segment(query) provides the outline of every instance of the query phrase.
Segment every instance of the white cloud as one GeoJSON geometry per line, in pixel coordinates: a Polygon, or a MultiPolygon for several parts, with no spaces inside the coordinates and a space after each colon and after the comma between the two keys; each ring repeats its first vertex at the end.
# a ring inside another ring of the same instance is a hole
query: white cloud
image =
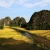
{"type": "Polygon", "coordinates": [[[18,2],[17,3],[21,5],[22,4],[24,6],[29,8],[37,6],[43,6],[41,7],[49,5],[50,1],[50,0],[40,0],[42,1],[38,0],[18,0],[18,2]]]}
{"type": "Polygon", "coordinates": [[[45,6],[49,5],[50,1],[50,0],[40,0],[42,1],[38,1],[34,3],[28,3],[24,4],[25,6],[31,8],[31,7],[40,6],[45,6]]]}
{"type": "Polygon", "coordinates": [[[8,8],[11,7],[14,2],[14,0],[0,0],[0,6],[8,8]]]}
{"type": "Polygon", "coordinates": [[[25,0],[16,0],[16,3],[21,5],[22,4],[23,4],[27,1],[25,0]]]}
{"type": "Polygon", "coordinates": [[[27,3],[25,4],[24,5],[24,6],[29,8],[33,7],[33,4],[27,3]]]}
{"type": "Polygon", "coordinates": [[[50,1],[50,0],[0,0],[0,6],[7,8],[11,7],[13,4],[20,5],[24,6],[29,8],[37,6],[45,6],[49,5],[50,1]]]}

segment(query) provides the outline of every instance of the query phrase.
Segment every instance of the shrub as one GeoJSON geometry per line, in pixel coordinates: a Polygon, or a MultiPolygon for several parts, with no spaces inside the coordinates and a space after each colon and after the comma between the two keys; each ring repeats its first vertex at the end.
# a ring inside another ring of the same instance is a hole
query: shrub
{"type": "Polygon", "coordinates": [[[0,27],[0,29],[3,29],[4,28],[1,24],[0,27]]]}

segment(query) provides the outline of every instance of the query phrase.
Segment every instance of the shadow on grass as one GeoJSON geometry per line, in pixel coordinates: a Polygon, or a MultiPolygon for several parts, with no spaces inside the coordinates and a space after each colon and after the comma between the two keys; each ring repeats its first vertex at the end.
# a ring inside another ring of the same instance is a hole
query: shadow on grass
{"type": "Polygon", "coordinates": [[[28,33],[27,32],[27,31],[22,30],[15,28],[10,28],[12,29],[16,31],[16,32],[20,32],[21,34],[22,35],[28,37],[30,39],[31,39],[31,35],[28,33]]]}
{"type": "MultiPolygon", "coordinates": [[[[10,28],[13,29],[18,32],[19,32],[24,36],[28,37],[30,40],[32,38],[31,35],[30,35],[26,32],[24,30],[20,30],[16,28],[10,28]]],[[[43,46],[40,45],[42,49],[43,46]]],[[[35,35],[34,35],[35,37],[37,36],[35,35]]],[[[37,42],[36,46],[38,44],[37,42]]]]}
{"type": "Polygon", "coordinates": [[[19,40],[15,40],[12,38],[7,38],[9,39],[4,38],[0,38],[0,50],[46,50],[42,48],[35,45],[36,44],[31,44],[27,43],[24,41],[19,40]]]}

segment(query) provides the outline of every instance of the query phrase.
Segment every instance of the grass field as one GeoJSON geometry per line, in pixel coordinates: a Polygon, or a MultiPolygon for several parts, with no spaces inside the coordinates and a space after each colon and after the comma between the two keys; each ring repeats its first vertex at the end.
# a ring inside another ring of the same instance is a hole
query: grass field
{"type": "Polygon", "coordinates": [[[33,34],[44,37],[50,40],[50,30],[27,30],[23,28],[17,27],[17,29],[28,32],[31,34],[33,34]]]}
{"type": "Polygon", "coordinates": [[[0,30],[0,38],[8,38],[6,39],[11,38],[12,38],[16,40],[22,40],[26,42],[30,42],[30,38],[29,40],[26,36],[21,35],[20,32],[16,31],[12,29],[7,26],[6,27],[5,26],[3,30],[0,30]]]}
{"type": "Polygon", "coordinates": [[[30,30],[32,31],[28,31],[32,34],[33,34],[44,37],[50,40],[50,30],[30,30]]]}
{"type": "MultiPolygon", "coordinates": [[[[0,30],[0,38],[12,38],[18,40],[23,40],[29,42],[30,41],[26,36],[22,36],[20,33],[20,32],[14,30],[7,26],[6,27],[5,26],[3,30],[0,30]]],[[[16,28],[20,30],[29,32],[29,33],[33,34],[44,37],[50,40],[50,30],[27,30],[23,28],[17,27],[13,27],[16,28]]]]}
{"type": "Polygon", "coordinates": [[[36,35],[45,37],[50,40],[50,30],[27,30],[23,28],[17,27],[11,27],[11,28],[7,26],[5,26],[3,30],[0,30],[0,50],[29,50],[27,49],[32,50],[44,50],[44,49],[38,46],[37,46],[30,44],[31,40],[27,37],[22,35],[20,32],[13,29],[14,28],[18,30],[24,31],[28,32],[32,34],[36,34],[36,35]]]}

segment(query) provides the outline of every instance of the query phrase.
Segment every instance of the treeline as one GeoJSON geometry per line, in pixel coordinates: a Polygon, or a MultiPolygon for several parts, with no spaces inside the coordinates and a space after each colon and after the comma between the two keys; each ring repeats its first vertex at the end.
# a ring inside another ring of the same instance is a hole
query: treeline
{"type": "Polygon", "coordinates": [[[11,21],[10,17],[6,17],[0,20],[0,29],[1,29],[5,28],[3,27],[9,25],[10,20],[11,21]]]}
{"type": "Polygon", "coordinates": [[[29,22],[27,23],[25,19],[26,18],[20,17],[22,18],[18,17],[17,17],[12,20],[11,19],[10,17],[5,17],[5,18],[0,20],[0,26],[16,26],[23,27],[29,30],[49,30],[50,28],[50,11],[48,10],[44,10],[37,12],[33,13],[31,17],[29,22]]]}
{"type": "Polygon", "coordinates": [[[8,15],[6,18],[5,16],[5,18],[0,20],[0,24],[1,28],[3,26],[16,26],[25,27],[23,26],[27,23],[26,22],[25,18],[21,17],[22,18],[18,17],[17,17],[12,20],[11,19],[8,15]]]}

